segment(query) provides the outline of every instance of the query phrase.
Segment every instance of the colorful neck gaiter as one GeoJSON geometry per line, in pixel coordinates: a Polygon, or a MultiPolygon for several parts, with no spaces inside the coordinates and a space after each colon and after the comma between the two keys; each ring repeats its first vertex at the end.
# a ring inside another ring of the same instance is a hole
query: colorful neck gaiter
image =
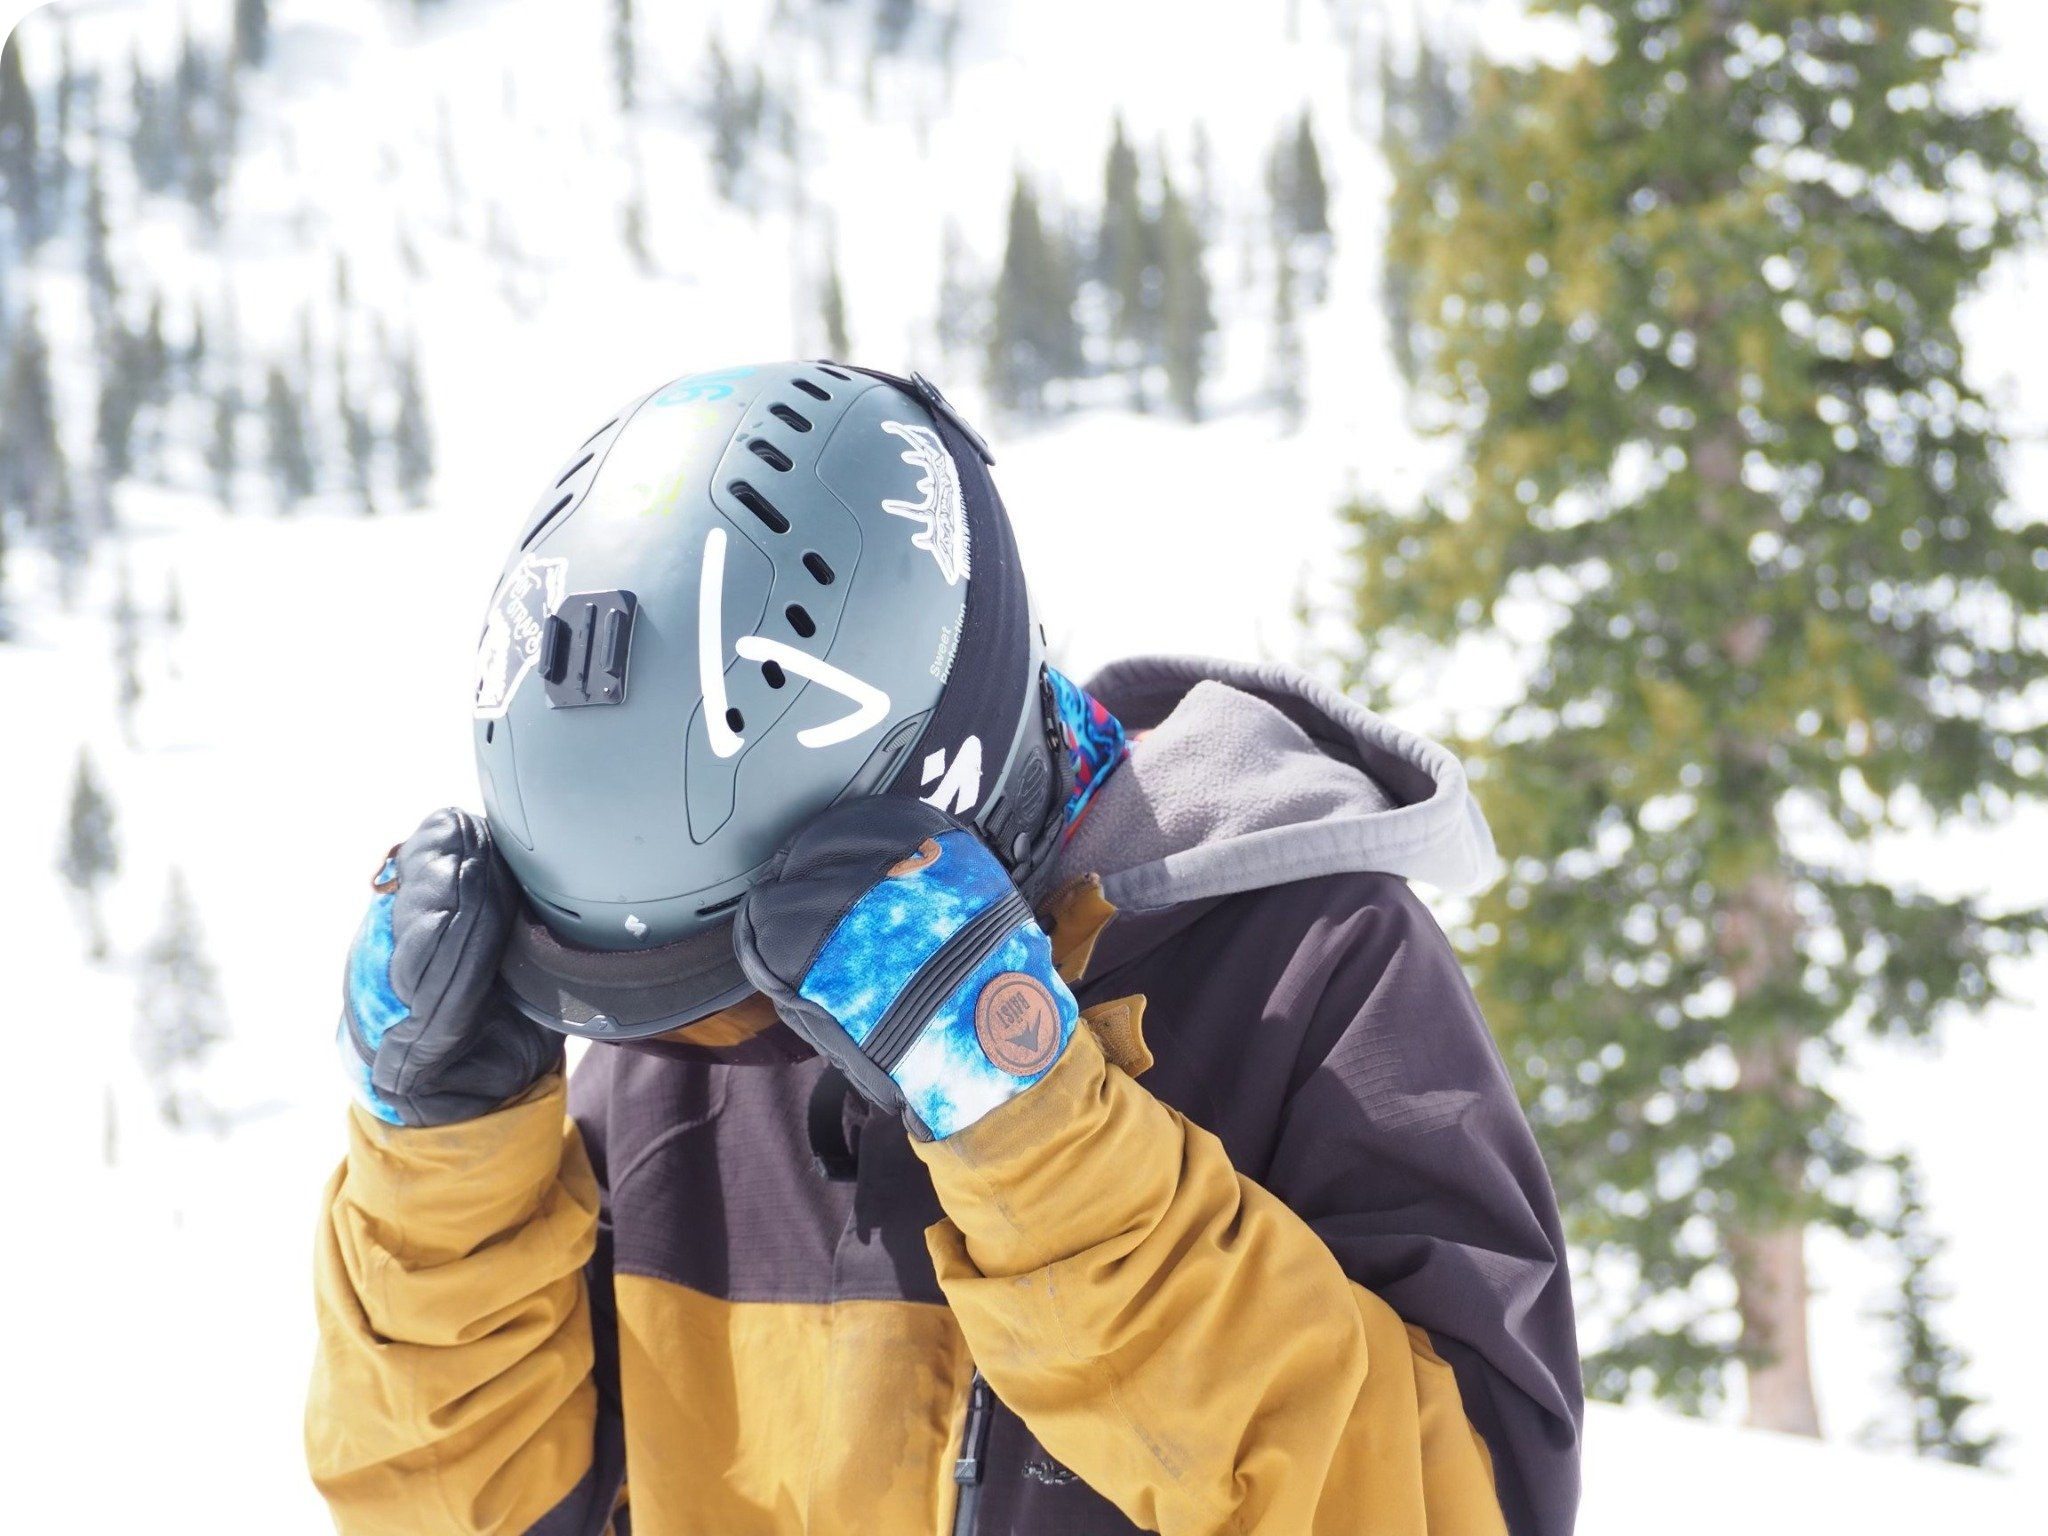
{"type": "Polygon", "coordinates": [[[1129,744],[1122,724],[1099,702],[1055,669],[1047,666],[1065,744],[1074,769],[1074,787],[1065,808],[1066,836],[1070,837],[1086,811],[1097,788],[1129,754],[1129,744]]]}

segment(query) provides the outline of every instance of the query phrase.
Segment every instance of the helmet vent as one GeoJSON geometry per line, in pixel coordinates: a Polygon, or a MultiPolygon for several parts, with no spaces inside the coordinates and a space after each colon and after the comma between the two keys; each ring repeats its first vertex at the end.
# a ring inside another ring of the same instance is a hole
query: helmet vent
{"type": "Polygon", "coordinates": [[[782,668],[777,662],[770,660],[762,663],[762,675],[771,688],[779,689],[786,685],[786,676],[782,668]]]}
{"type": "Polygon", "coordinates": [[[729,707],[725,713],[725,721],[729,728],[736,734],[745,730],[745,724],[742,712],[737,707],[729,707]]]}
{"type": "Polygon", "coordinates": [[[807,379],[798,378],[793,381],[794,387],[815,399],[822,401],[829,401],[832,397],[826,389],[807,379]]]}
{"type": "Polygon", "coordinates": [[[561,496],[535,523],[533,527],[521,543],[521,549],[528,548],[560,513],[575,499],[573,493],[568,493],[561,496]]]}
{"type": "Polygon", "coordinates": [[[812,422],[788,405],[778,403],[770,407],[770,413],[796,431],[806,433],[812,430],[812,422]]]}
{"type": "Polygon", "coordinates": [[[803,565],[820,585],[831,585],[835,578],[835,574],[823,556],[815,551],[809,551],[803,557],[803,565]]]}
{"type": "Polygon", "coordinates": [[[581,446],[586,448],[598,438],[617,424],[618,418],[615,417],[591,435],[581,446]]]}
{"type": "Polygon", "coordinates": [[[758,457],[778,471],[789,471],[793,466],[793,461],[778,448],[762,439],[752,439],[748,445],[751,451],[758,457]]]}
{"type": "Polygon", "coordinates": [[[595,454],[586,451],[579,459],[566,470],[562,474],[555,483],[557,488],[561,486],[591,461],[595,454]]]}
{"type": "Polygon", "coordinates": [[[851,382],[851,376],[827,364],[821,363],[818,365],[821,371],[833,377],[844,381],[851,382]]]}
{"type": "Polygon", "coordinates": [[[696,916],[703,918],[725,912],[737,906],[744,898],[744,892],[707,905],[697,909],[696,916]]]}
{"type": "Polygon", "coordinates": [[[801,638],[810,638],[816,634],[816,624],[805,608],[798,604],[790,604],[786,610],[786,617],[791,626],[801,638]]]}
{"type": "Polygon", "coordinates": [[[728,486],[729,493],[772,531],[779,534],[789,532],[790,522],[776,507],[745,481],[735,481],[728,486]]]}

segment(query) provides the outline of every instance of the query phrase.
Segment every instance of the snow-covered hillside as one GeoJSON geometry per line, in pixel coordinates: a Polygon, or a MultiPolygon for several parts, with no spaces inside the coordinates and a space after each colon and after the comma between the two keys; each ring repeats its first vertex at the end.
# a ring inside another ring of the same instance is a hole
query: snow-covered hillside
{"type": "MultiPolygon", "coordinates": [[[[0,818],[0,928],[17,1073],[0,1143],[22,1213],[0,1295],[15,1330],[8,1377],[32,1383],[8,1523],[24,1529],[319,1531],[325,1517],[302,1477],[297,1422],[312,1329],[307,1269],[318,1191],[340,1149],[342,1102],[331,1037],[339,963],[379,854],[433,805],[476,801],[466,705],[478,615],[505,541],[565,454],[623,400],[686,369],[823,349],[813,288],[827,244],[837,253],[858,357],[933,372],[972,416],[986,409],[973,369],[934,338],[945,222],[954,219],[982,276],[995,269],[1012,169],[1022,165],[1081,209],[1096,197],[1112,113],[1186,167],[1196,121],[1207,124],[1223,230],[1210,255],[1224,331],[1204,426],[1105,410],[989,435],[1050,633],[1072,670],[1138,649],[1294,655],[1296,595],[1329,596],[1341,541],[1331,508],[1354,484],[1398,496],[1427,471],[1432,451],[1409,436],[1374,294],[1385,169],[1354,118],[1351,56],[1323,3],[1218,9],[1218,25],[1187,25],[1187,7],[1039,1],[969,6],[949,95],[926,54],[865,67],[856,6],[818,6],[812,44],[797,46],[769,0],[704,7],[641,5],[638,126],[621,127],[603,8],[524,0],[281,0],[269,66],[244,84],[246,127],[221,245],[164,197],[115,222],[112,249],[123,277],[233,315],[249,357],[291,352],[305,311],[321,346],[370,315],[417,339],[440,456],[430,508],[362,517],[336,489],[279,518],[252,479],[240,513],[219,509],[189,443],[166,448],[167,485],[120,488],[121,544],[104,543],[71,613],[42,554],[10,552],[14,638],[0,646],[8,818],[0,818]],[[1267,147],[1305,103],[1313,108],[1334,190],[1330,299],[1308,316],[1309,419],[1291,436],[1262,401],[1269,299],[1243,282],[1267,147]],[[136,960],[176,866],[192,884],[234,1034],[203,1079],[222,1130],[174,1134],[158,1124],[129,1050],[136,960]],[[728,49],[803,103],[800,184],[769,186],[752,214],[714,196],[697,107],[710,15],[728,49]],[[107,901],[116,957],[92,967],[53,867],[74,761],[89,748],[116,805],[124,867],[107,901]],[[175,580],[185,620],[176,635],[146,629],[134,745],[119,730],[107,625],[119,563],[147,618],[175,580]],[[636,179],[645,188],[651,272],[620,238],[636,179]],[[335,256],[347,255],[350,315],[335,306],[335,256]]],[[[2034,1295],[2027,1130],[2048,1064],[2044,966],[2011,975],[2016,1002],[1955,1030],[1941,1056],[1873,1057],[1853,1100],[1881,1136],[1921,1150],[1957,1296],[1950,1317],[2019,1476],[1996,1477],[1625,1411],[1597,1410],[1589,1426],[1587,1532],[1802,1530],[1824,1521],[1868,1532],[2029,1529],[2048,1505],[2048,1364],[2034,1295]]],[[[1867,1309],[1883,1277],[1844,1245],[1820,1244],[1816,1352],[1829,1427],[1846,1433],[1875,1411],[1882,1356],[1867,1309]]],[[[166,61],[184,14],[202,35],[225,26],[226,4],[91,0],[30,18],[31,75],[53,69],[60,17],[80,58],[103,64],[109,113],[123,101],[129,47],[166,61]]],[[[60,238],[8,291],[34,290],[48,324],[74,463],[90,456],[92,405],[76,254],[60,238]]],[[[2040,262],[2009,272],[1972,321],[1989,379],[2011,379],[2024,420],[2048,423],[2048,366],[2024,343],[2048,279],[2040,262]]],[[[2038,900],[2047,817],[1996,838],[1899,849],[1926,877],[2038,900]]],[[[1995,77],[2028,84],[2048,32],[2035,0],[1991,0],[1995,77]]],[[[1472,8],[1488,38],[1513,36],[1512,5],[1472,8]]],[[[2021,484],[2048,502],[2042,451],[2033,448],[2021,484]]]]}

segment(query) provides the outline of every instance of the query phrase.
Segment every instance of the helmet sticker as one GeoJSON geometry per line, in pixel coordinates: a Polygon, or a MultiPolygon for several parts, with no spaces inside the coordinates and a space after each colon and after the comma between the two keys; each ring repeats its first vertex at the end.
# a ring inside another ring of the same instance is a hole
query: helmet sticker
{"type": "Polygon", "coordinates": [[[922,472],[915,488],[921,500],[915,502],[886,498],[881,503],[884,512],[922,524],[922,531],[912,535],[913,546],[930,552],[949,586],[969,577],[969,534],[958,467],[937,434],[928,427],[891,420],[881,423],[882,430],[897,436],[909,446],[899,457],[922,472]]]}
{"type": "Polygon", "coordinates": [[[937,787],[921,798],[928,804],[956,816],[964,817],[975,808],[980,800],[983,756],[982,745],[978,735],[969,735],[949,762],[945,750],[941,748],[928,754],[922,763],[920,786],[932,785],[937,780],[937,787]]]}
{"type": "Polygon", "coordinates": [[[700,575],[698,614],[698,650],[700,691],[709,742],[718,758],[729,758],[739,751],[744,742],[728,725],[729,705],[724,683],[725,656],[723,643],[722,598],[727,535],[722,528],[714,527],[707,534],[700,575]]]}
{"type": "Polygon", "coordinates": [[[737,367],[685,376],[668,384],[654,397],[653,404],[657,407],[722,400],[732,397],[736,384],[758,371],[752,367],[737,367]]]}
{"type": "MultiPolygon", "coordinates": [[[[791,673],[836,691],[856,705],[849,713],[824,724],[797,731],[798,744],[815,750],[847,741],[880,724],[890,714],[889,694],[839,668],[783,642],[753,633],[736,639],[733,649],[742,660],[774,663],[791,673]]],[[[724,680],[725,656],[722,638],[722,592],[727,535],[722,528],[713,527],[707,535],[700,577],[698,640],[700,687],[707,734],[714,753],[721,758],[733,757],[744,745],[744,739],[732,726],[724,680]]]]}
{"type": "Polygon", "coordinates": [[[519,686],[538,658],[545,619],[561,604],[568,587],[566,559],[542,558],[528,553],[501,582],[491,602],[478,652],[474,701],[474,716],[484,719],[500,718],[506,713],[519,686]]]}

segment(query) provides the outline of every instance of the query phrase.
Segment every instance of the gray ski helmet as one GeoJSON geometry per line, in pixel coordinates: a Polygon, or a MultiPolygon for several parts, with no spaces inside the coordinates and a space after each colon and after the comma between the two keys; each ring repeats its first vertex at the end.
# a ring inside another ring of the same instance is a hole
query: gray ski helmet
{"type": "Polygon", "coordinates": [[[730,951],[730,915],[761,870],[798,826],[837,799],[880,793],[916,794],[972,824],[1031,893],[1048,874],[1063,820],[1066,768],[1036,625],[985,445],[930,383],[820,362],[741,367],[684,376],[634,401],[577,449],[530,515],[491,598],[478,653],[474,732],[483,799],[498,845],[528,898],[503,970],[514,1002],[536,1021],[573,1033],[620,1040],[662,1033],[739,1001],[751,991],[730,951]]]}

